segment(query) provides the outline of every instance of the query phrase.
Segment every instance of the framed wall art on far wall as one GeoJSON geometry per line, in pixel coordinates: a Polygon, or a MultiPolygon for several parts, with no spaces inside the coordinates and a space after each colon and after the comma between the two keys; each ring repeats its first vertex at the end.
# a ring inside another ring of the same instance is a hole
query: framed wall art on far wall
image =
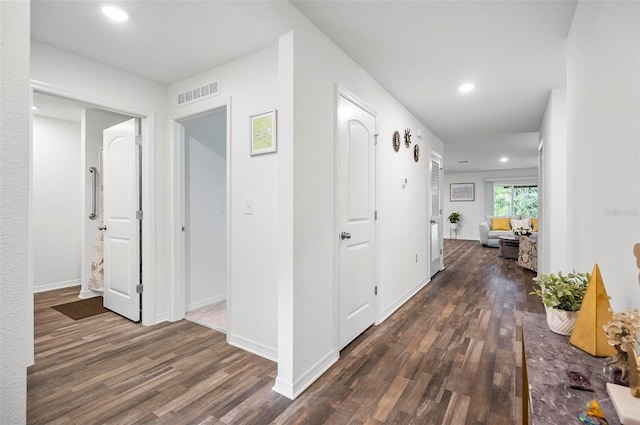
{"type": "Polygon", "coordinates": [[[454,202],[461,201],[475,201],[475,183],[450,183],[450,201],[454,202]]]}
{"type": "Polygon", "coordinates": [[[268,153],[272,153],[277,151],[277,118],[276,109],[267,111],[256,114],[250,116],[251,134],[251,147],[250,154],[253,156],[268,153]]]}

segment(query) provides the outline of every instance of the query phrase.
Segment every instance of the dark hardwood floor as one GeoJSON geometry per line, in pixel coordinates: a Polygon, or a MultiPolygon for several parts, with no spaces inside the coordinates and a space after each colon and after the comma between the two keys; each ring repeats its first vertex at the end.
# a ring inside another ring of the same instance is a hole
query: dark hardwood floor
{"type": "Polygon", "coordinates": [[[36,363],[28,371],[28,423],[35,424],[293,424],[428,424],[512,425],[521,422],[521,312],[542,310],[542,304],[530,295],[532,273],[517,266],[516,262],[498,257],[496,249],[484,248],[475,241],[445,240],[445,270],[436,275],[431,283],[382,324],[370,328],[342,351],[340,360],[294,402],[271,391],[277,370],[274,363],[227,345],[223,334],[185,320],[144,328],[111,312],[75,321],[49,307],[77,299],[78,287],[35,295],[35,341],[36,363]]]}

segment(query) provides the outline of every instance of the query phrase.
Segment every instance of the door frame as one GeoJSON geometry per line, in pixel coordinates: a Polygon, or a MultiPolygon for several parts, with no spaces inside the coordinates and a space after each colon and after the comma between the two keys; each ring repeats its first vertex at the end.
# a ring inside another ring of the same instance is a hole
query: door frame
{"type": "MultiPolygon", "coordinates": [[[[334,293],[334,346],[339,354],[340,340],[339,341],[340,326],[340,240],[338,236],[341,230],[340,222],[339,181],[340,176],[339,145],[339,135],[340,117],[338,108],[340,97],[343,97],[373,116],[375,120],[374,139],[374,168],[373,172],[375,197],[372,208],[377,211],[377,201],[379,197],[378,173],[379,167],[378,142],[377,144],[379,114],[365,102],[341,85],[336,84],[334,104],[335,108],[334,149],[334,221],[333,225],[334,233],[334,279],[333,289],[334,293]]],[[[380,291],[379,278],[379,245],[378,241],[379,231],[379,222],[376,218],[374,228],[374,277],[374,284],[380,291]]],[[[375,320],[374,325],[378,325],[380,321],[379,312],[379,293],[375,298],[373,307],[375,320]]]]}
{"type": "MultiPolygon", "coordinates": [[[[232,154],[231,137],[231,97],[221,97],[204,111],[180,114],[172,118],[173,135],[170,142],[171,184],[171,226],[169,234],[170,246],[170,273],[171,279],[169,287],[170,304],[169,321],[175,321],[183,319],[186,313],[186,232],[181,231],[186,221],[186,213],[185,148],[185,131],[182,121],[211,113],[226,108],[226,243],[227,257],[226,266],[227,270],[226,279],[227,311],[231,311],[232,306],[231,287],[231,174],[231,158],[232,154]]],[[[228,313],[227,318],[227,339],[230,333],[232,317],[228,313]]]]}
{"type": "MultiPolygon", "coordinates": [[[[142,295],[142,325],[149,326],[157,323],[155,299],[157,291],[156,282],[156,213],[155,209],[156,199],[156,165],[154,160],[156,151],[156,113],[128,108],[103,102],[102,100],[93,98],[77,93],[70,92],[51,85],[32,80],[30,82],[31,102],[33,104],[33,92],[37,91],[46,94],[53,95],[95,106],[107,111],[118,113],[141,119],[141,131],[143,139],[142,148],[142,206],[144,213],[144,218],[141,225],[142,229],[142,254],[140,259],[142,263],[142,281],[144,289],[142,295]]],[[[34,246],[29,235],[29,289],[33,293],[33,252],[34,246]]],[[[31,162],[32,152],[30,152],[29,187],[29,204],[32,205],[33,199],[33,171],[31,162]]],[[[32,229],[32,211],[30,207],[29,228],[32,229]]],[[[33,138],[31,133],[30,147],[33,145],[33,138]]]]}
{"type": "MultiPolygon", "coordinates": [[[[431,226],[430,224],[432,208],[432,198],[429,196],[429,218],[428,216],[429,223],[428,227],[429,231],[428,239],[429,265],[429,274],[431,279],[438,271],[443,271],[445,269],[444,258],[444,252],[443,241],[444,237],[443,198],[444,175],[443,170],[443,156],[435,151],[430,150],[429,159],[429,168],[433,160],[436,159],[439,163],[440,170],[439,171],[439,189],[438,187],[440,210],[440,221],[438,225],[438,231],[439,235],[438,239],[439,249],[441,250],[440,257],[440,265],[439,270],[434,273],[431,269],[433,262],[431,259],[431,226]]],[[[429,173],[429,190],[431,190],[431,170],[429,173]]]]}

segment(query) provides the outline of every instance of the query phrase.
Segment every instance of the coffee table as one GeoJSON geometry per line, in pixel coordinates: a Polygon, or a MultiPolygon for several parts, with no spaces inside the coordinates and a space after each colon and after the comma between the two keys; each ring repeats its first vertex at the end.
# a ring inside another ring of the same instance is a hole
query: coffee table
{"type": "Polygon", "coordinates": [[[515,236],[499,236],[499,248],[498,255],[508,259],[518,259],[520,238],[514,235],[515,236]]]}

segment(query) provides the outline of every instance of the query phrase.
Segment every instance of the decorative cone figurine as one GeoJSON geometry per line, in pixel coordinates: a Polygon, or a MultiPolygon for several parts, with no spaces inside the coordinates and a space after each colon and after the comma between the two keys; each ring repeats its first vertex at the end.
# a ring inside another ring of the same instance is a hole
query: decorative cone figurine
{"type": "Polygon", "coordinates": [[[570,339],[570,343],[588,353],[597,357],[605,357],[615,355],[615,349],[609,345],[607,337],[603,329],[603,325],[607,324],[612,318],[612,314],[608,295],[607,295],[598,265],[595,264],[583,302],[572,334],[570,339]]]}

